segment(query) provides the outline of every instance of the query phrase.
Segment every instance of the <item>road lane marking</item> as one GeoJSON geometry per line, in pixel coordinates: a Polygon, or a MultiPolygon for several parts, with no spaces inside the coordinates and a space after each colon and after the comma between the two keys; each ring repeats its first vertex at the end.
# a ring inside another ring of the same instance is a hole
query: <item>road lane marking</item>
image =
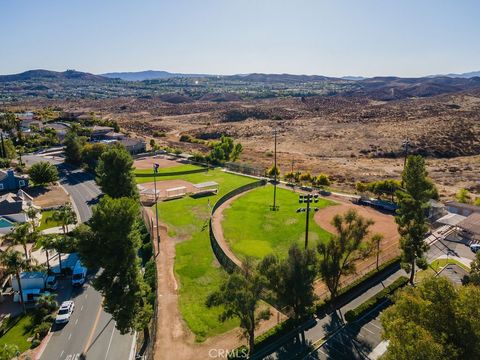
{"type": "Polygon", "coordinates": [[[83,306],[82,304],[80,311],[83,311],[83,306]]]}
{"type": "Polygon", "coordinates": [[[77,318],[75,321],[75,325],[77,325],[79,319],[77,318]]]}
{"type": "Polygon", "coordinates": [[[115,330],[115,326],[114,324],[111,335],[107,349],[105,357],[105,360],[107,360],[108,355],[111,345],[113,337],[115,330]]]}
{"type": "Polygon", "coordinates": [[[68,340],[70,340],[72,335],[71,332],[68,337],[68,340]]]}
{"type": "Polygon", "coordinates": [[[88,298],[88,294],[86,294],[85,297],[86,300],[88,298]]]}
{"type": "Polygon", "coordinates": [[[60,355],[60,359],[64,353],[64,351],[63,349],[60,355]]]}
{"type": "Polygon", "coordinates": [[[95,331],[99,321],[102,308],[102,306],[100,302],[94,323],[90,332],[89,336],[82,353],[85,355],[87,352],[89,348],[95,331]]]}

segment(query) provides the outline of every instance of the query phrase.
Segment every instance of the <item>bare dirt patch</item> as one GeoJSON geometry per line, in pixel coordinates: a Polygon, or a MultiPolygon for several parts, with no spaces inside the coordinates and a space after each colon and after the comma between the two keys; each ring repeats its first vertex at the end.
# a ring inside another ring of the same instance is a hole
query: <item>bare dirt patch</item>
{"type": "Polygon", "coordinates": [[[181,166],[182,164],[176,160],[170,159],[162,155],[161,155],[159,156],[158,156],[142,158],[135,160],[133,166],[137,169],[152,169],[154,163],[158,164],[160,168],[167,168],[181,166]]]}
{"type": "Polygon", "coordinates": [[[68,195],[61,186],[57,185],[51,185],[46,187],[40,186],[30,188],[25,190],[28,194],[34,198],[33,203],[37,206],[44,208],[48,208],[52,207],[61,206],[71,201],[68,195]]]}

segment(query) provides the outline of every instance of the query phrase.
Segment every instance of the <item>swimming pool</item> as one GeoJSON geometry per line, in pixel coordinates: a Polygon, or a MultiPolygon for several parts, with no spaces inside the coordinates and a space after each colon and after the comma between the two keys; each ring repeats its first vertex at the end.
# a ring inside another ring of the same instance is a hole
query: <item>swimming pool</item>
{"type": "Polygon", "coordinates": [[[0,228],[6,228],[14,226],[12,225],[14,224],[10,221],[2,217],[0,217],[0,228]]]}

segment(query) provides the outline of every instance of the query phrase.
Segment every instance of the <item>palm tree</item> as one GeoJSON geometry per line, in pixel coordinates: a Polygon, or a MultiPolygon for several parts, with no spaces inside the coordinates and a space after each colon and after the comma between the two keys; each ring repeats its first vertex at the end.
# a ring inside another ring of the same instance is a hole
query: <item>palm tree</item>
{"type": "Polygon", "coordinates": [[[70,204],[66,204],[54,212],[50,218],[46,220],[47,224],[50,221],[54,221],[61,224],[64,236],[67,236],[66,235],[68,231],[68,225],[75,224],[76,224],[77,221],[76,214],[70,204]]]}
{"type": "Polygon", "coordinates": [[[20,252],[10,249],[9,249],[4,252],[0,254],[0,262],[5,268],[6,273],[10,275],[15,274],[18,282],[18,287],[19,289],[21,304],[22,302],[23,312],[26,313],[26,309],[23,297],[23,292],[21,283],[20,278],[20,271],[27,269],[29,265],[27,261],[22,258],[22,254],[20,252]]]}
{"type": "MultiPolygon", "coordinates": [[[[56,248],[56,239],[58,236],[54,234],[43,234],[38,237],[36,244],[42,248],[43,248],[46,254],[47,264],[47,270],[49,274],[50,272],[50,263],[49,250],[52,250],[56,248]]],[[[61,258],[59,253],[60,265],[61,263],[61,258]]],[[[61,265],[60,268],[61,270],[61,265]]]]}
{"type": "Polygon", "coordinates": [[[25,260],[29,260],[28,252],[27,249],[27,245],[29,241],[30,224],[26,223],[15,223],[15,224],[10,234],[7,235],[7,238],[11,240],[14,246],[15,245],[22,245],[24,250],[25,256],[25,260]]]}
{"type": "Polygon", "coordinates": [[[36,208],[32,206],[30,206],[25,212],[28,217],[31,221],[31,225],[34,232],[36,229],[36,222],[35,224],[36,215],[38,214],[39,210],[36,208]]]}

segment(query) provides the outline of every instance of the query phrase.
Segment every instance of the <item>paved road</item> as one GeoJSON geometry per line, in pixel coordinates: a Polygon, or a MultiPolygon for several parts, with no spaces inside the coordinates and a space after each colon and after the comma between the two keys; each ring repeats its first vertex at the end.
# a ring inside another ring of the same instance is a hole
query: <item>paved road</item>
{"type": "Polygon", "coordinates": [[[61,327],[54,326],[49,342],[40,359],[45,360],[72,360],[80,359],[80,354],[84,353],[86,359],[100,359],[104,360],[125,359],[129,359],[132,343],[133,336],[123,336],[115,329],[113,320],[110,315],[104,312],[101,306],[101,296],[93,287],[88,284],[82,288],[71,290],[69,296],[65,297],[74,300],[75,304],[75,310],[69,322],[65,326],[61,327]]]}
{"type": "MultiPolygon", "coordinates": [[[[83,351],[86,355],[85,359],[118,360],[129,359],[134,338],[133,334],[122,335],[115,328],[115,324],[110,315],[104,312],[101,306],[101,295],[88,283],[84,288],[70,292],[64,300],[70,298],[74,300],[76,308],[69,323],[62,328],[55,329],[41,357],[42,360],[78,360],[83,351]]],[[[23,160],[29,165],[41,161],[47,161],[57,166],[60,174],[60,182],[71,196],[77,210],[81,222],[88,221],[92,214],[91,207],[98,202],[101,192],[96,184],[92,175],[64,163],[62,159],[58,157],[31,155],[26,155],[23,160]]]]}
{"type": "Polygon", "coordinates": [[[81,169],[77,169],[63,162],[62,158],[49,156],[31,155],[24,155],[23,160],[29,165],[42,161],[47,161],[57,166],[60,176],[60,183],[70,195],[76,207],[81,222],[88,221],[92,215],[91,206],[97,203],[101,192],[95,182],[93,175],[85,172],[81,169]]]}

